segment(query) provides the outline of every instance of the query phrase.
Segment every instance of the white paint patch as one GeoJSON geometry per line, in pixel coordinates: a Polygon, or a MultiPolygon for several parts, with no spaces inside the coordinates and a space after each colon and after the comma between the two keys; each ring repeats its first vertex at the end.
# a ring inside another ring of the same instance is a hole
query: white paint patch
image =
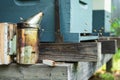
{"type": "Polygon", "coordinates": [[[93,10],[106,10],[106,11],[111,13],[111,2],[113,1],[109,0],[93,0],[93,10]]]}
{"type": "Polygon", "coordinates": [[[105,10],[109,12],[111,12],[111,0],[105,0],[105,10]]]}

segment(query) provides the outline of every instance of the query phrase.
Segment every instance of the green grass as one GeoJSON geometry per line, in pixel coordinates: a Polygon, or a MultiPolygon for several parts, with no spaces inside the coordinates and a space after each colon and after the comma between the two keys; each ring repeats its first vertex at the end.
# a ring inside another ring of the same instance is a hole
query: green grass
{"type": "MultiPolygon", "coordinates": [[[[92,80],[114,80],[115,76],[113,74],[115,73],[113,72],[120,71],[120,48],[115,55],[113,57],[113,65],[112,63],[113,66],[111,70],[113,73],[110,73],[106,72],[106,65],[103,65],[98,72],[96,72],[93,79],[89,79],[92,80]]],[[[119,78],[118,80],[120,80],[119,78]]]]}
{"type": "Polygon", "coordinates": [[[120,70],[120,48],[115,55],[113,57],[113,64],[112,71],[120,70]]]}
{"type": "Polygon", "coordinates": [[[101,74],[99,75],[102,80],[114,80],[114,76],[110,73],[103,73],[105,74],[101,74]]]}
{"type": "MultiPolygon", "coordinates": [[[[112,66],[113,66],[111,70],[112,71],[114,71],[119,70],[120,72],[120,48],[113,57],[113,62],[112,66]]],[[[105,71],[106,69],[106,65],[103,65],[101,68],[101,70],[105,71]]]]}

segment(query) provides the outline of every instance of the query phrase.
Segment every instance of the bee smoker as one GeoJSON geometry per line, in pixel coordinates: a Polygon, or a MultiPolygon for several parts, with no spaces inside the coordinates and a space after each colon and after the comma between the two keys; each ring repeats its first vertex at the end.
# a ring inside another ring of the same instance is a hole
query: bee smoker
{"type": "Polygon", "coordinates": [[[43,14],[42,12],[39,13],[33,16],[27,20],[21,23],[17,23],[17,29],[18,27],[17,32],[17,63],[22,64],[34,64],[36,63],[38,59],[39,52],[38,43],[39,45],[38,41],[39,43],[38,38],[38,33],[39,25],[41,21],[43,14]]]}

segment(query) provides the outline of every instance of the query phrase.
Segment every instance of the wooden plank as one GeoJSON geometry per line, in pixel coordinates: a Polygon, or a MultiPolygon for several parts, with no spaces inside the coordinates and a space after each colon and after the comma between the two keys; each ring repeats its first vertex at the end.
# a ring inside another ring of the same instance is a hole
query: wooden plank
{"type": "Polygon", "coordinates": [[[62,61],[73,62],[84,61],[88,61],[86,62],[92,61],[96,62],[98,58],[98,54],[102,53],[101,52],[101,43],[97,42],[99,43],[93,42],[87,42],[85,43],[41,43],[40,46],[40,50],[39,61],[45,59],[47,59],[57,61],[62,61]]]}
{"type": "Polygon", "coordinates": [[[101,46],[102,50],[101,50],[103,54],[115,54],[117,50],[117,41],[115,40],[99,40],[97,41],[101,42],[101,46]]]}
{"type": "Polygon", "coordinates": [[[63,38],[60,32],[60,20],[59,7],[59,0],[55,0],[55,34],[56,38],[55,42],[59,42],[59,43],[63,42],[63,38]]]}
{"type": "Polygon", "coordinates": [[[113,62],[112,57],[106,64],[106,71],[109,72],[113,72],[111,71],[112,67],[112,63],[113,65],[112,60],[113,62]]]}
{"type": "Polygon", "coordinates": [[[120,37],[100,37],[100,40],[116,40],[117,42],[117,48],[120,48],[120,37]]]}
{"type": "Polygon", "coordinates": [[[0,80],[74,80],[70,78],[71,74],[72,74],[71,69],[72,71],[72,64],[63,64],[65,63],[61,64],[63,63],[59,64],[55,67],[52,67],[41,64],[31,65],[27,66],[29,65],[24,65],[12,64],[8,66],[0,66],[0,80]],[[12,72],[12,76],[11,74],[12,72]]]}
{"type": "Polygon", "coordinates": [[[0,67],[0,80],[88,80],[94,73],[97,69],[98,69],[104,64],[111,58],[113,54],[102,54],[101,57],[102,57],[101,60],[100,60],[96,62],[86,62],[70,63],[56,63],[56,66],[54,67],[47,66],[42,64],[28,65],[23,65],[13,64],[6,66],[5,65],[1,66],[0,67]],[[12,76],[11,74],[12,72],[12,76]]]}
{"type": "Polygon", "coordinates": [[[101,66],[102,68],[102,64],[103,65],[112,58],[113,54],[102,54],[101,56],[101,60],[97,61],[96,63],[90,62],[79,62],[77,68],[77,76],[78,74],[77,79],[78,80],[89,80],[89,79],[101,66]],[[83,76],[83,74],[84,74],[84,75],[83,76]]]}
{"type": "Polygon", "coordinates": [[[113,39],[117,40],[117,47],[120,48],[120,37],[116,38],[118,37],[114,38],[110,38],[113,39]]]}

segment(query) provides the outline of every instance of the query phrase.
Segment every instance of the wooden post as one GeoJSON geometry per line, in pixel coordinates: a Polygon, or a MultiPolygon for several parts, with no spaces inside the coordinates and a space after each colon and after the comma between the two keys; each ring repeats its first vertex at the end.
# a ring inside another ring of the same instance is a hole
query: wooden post
{"type": "Polygon", "coordinates": [[[59,0],[55,0],[55,34],[56,38],[55,42],[58,43],[59,43],[63,42],[63,38],[60,32],[60,21],[59,8],[59,0]]]}
{"type": "Polygon", "coordinates": [[[111,72],[112,66],[112,57],[106,64],[106,70],[107,72],[111,72]]]}
{"type": "Polygon", "coordinates": [[[46,43],[41,43],[40,48],[40,53],[39,60],[50,59],[48,60],[60,61],[75,62],[81,61],[85,62],[83,61],[90,62],[88,61],[96,62],[99,57],[99,54],[101,54],[101,43],[99,42],[95,43],[97,42],[87,42],[85,43],[48,43],[44,44],[46,43]]]}
{"type": "Polygon", "coordinates": [[[102,54],[115,54],[117,50],[117,41],[115,40],[99,40],[97,41],[101,42],[102,50],[102,54]]]}

